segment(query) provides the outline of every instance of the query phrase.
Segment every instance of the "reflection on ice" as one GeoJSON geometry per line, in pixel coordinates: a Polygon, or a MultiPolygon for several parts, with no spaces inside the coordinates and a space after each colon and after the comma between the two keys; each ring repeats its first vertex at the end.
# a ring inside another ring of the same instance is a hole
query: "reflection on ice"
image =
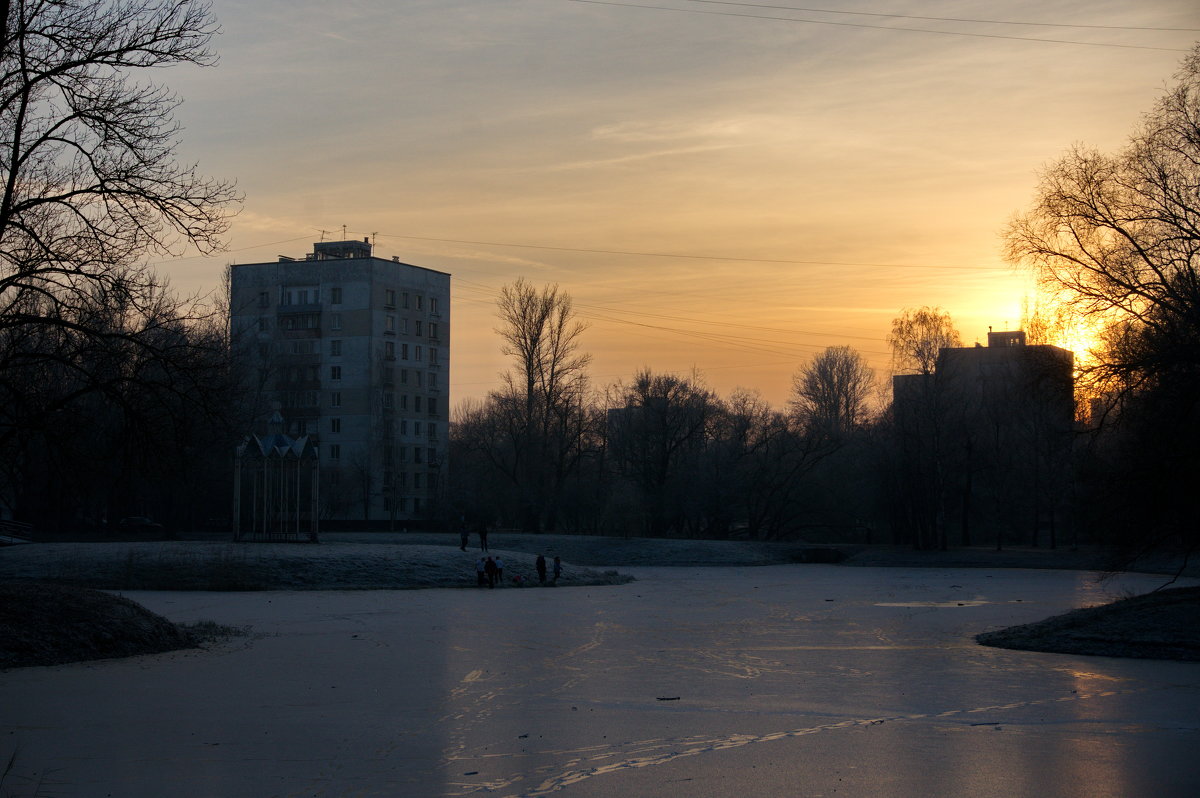
{"type": "Polygon", "coordinates": [[[876,569],[797,565],[759,568],[633,569],[640,581],[626,586],[519,591],[360,592],[301,594],[132,594],[173,620],[251,624],[258,637],[236,649],[5,673],[0,685],[0,738],[19,746],[28,771],[51,767],[78,794],[189,798],[215,794],[340,796],[355,794],[446,796],[647,796],[844,795],[1101,798],[1105,796],[1190,797],[1200,793],[1200,758],[1194,755],[1200,704],[1200,673],[1193,664],[1037,654],[976,646],[972,637],[979,631],[1038,620],[1089,601],[1152,588],[1161,581],[1137,576],[1101,586],[1086,574],[1064,572],[876,569]]]}
{"type": "Polygon", "coordinates": [[[968,607],[981,606],[992,603],[986,600],[976,599],[974,600],[952,601],[923,601],[901,602],[876,602],[873,606],[884,607],[968,607]]]}

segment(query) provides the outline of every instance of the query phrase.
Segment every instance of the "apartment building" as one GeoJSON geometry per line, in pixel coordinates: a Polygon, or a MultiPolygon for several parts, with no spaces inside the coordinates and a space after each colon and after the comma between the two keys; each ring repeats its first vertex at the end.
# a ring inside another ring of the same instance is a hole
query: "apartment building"
{"type": "Polygon", "coordinates": [[[941,348],[934,373],[893,376],[893,410],[900,465],[895,476],[905,498],[897,517],[916,543],[928,547],[947,544],[950,524],[958,527],[958,543],[1055,545],[1059,531],[1056,526],[1069,496],[1070,457],[1074,425],[1073,352],[1056,346],[1027,344],[1024,331],[988,332],[987,346],[941,348]]]}
{"type": "Polygon", "coordinates": [[[320,456],[320,513],[323,521],[405,521],[425,518],[432,510],[446,463],[449,406],[450,274],[372,255],[373,244],[366,240],[314,243],[312,252],[301,258],[282,256],[275,262],[232,265],[230,282],[231,336],[237,361],[246,381],[261,431],[276,409],[283,416],[284,433],[316,440],[320,456]]]}

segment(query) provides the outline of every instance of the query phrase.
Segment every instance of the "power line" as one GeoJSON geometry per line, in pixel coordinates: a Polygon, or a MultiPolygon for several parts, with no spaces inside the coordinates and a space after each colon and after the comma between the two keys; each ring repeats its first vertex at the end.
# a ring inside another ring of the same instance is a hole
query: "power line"
{"type": "Polygon", "coordinates": [[[826,338],[846,338],[876,342],[882,339],[878,336],[866,336],[804,330],[743,324],[729,321],[717,321],[638,311],[630,311],[618,308],[611,308],[581,303],[575,303],[578,307],[612,313],[624,313],[649,318],[653,318],[722,327],[734,327],[742,329],[791,335],[805,335],[826,338]]]}
{"type": "Polygon", "coordinates": [[[1175,32],[1199,32],[1196,28],[1139,26],[1126,26],[1072,23],[1038,22],[909,15],[903,14],[839,10],[739,2],[732,2],[728,0],[684,0],[689,2],[713,5],[721,5],[831,14],[837,15],[862,16],[930,21],[957,22],[975,24],[1091,29],[1126,31],[1175,32]]]}
{"type": "MultiPolygon", "coordinates": [[[[877,336],[863,336],[743,324],[726,321],[713,321],[693,318],[611,308],[576,302],[573,306],[579,310],[581,317],[614,324],[620,324],[706,340],[719,345],[763,352],[770,354],[791,357],[787,349],[822,350],[826,345],[796,341],[784,340],[690,329],[684,327],[652,323],[609,315],[614,313],[627,315],[643,319],[660,319],[696,324],[716,326],[725,329],[738,329],[792,336],[809,336],[827,340],[856,339],[878,343],[882,340],[877,336]]],[[[474,284],[468,288],[490,295],[496,295],[497,291],[481,284],[474,284]]],[[[460,297],[460,301],[487,302],[483,299],[460,297]]],[[[879,355],[888,354],[877,350],[859,350],[865,353],[879,355]]]]}
{"type": "Polygon", "coordinates": [[[381,237],[448,243],[568,252],[643,257],[773,264],[780,265],[807,265],[844,266],[874,268],[914,268],[975,271],[988,270],[1007,270],[1008,267],[988,266],[935,265],[829,261],[776,259],[696,254],[686,254],[616,250],[521,243],[440,238],[387,233],[379,233],[381,237]]]}
{"type": "Polygon", "coordinates": [[[208,254],[199,254],[149,262],[152,265],[160,265],[198,259],[210,259],[220,257],[226,254],[276,246],[312,238],[308,234],[280,241],[222,250],[208,254]]]}
{"type": "Polygon", "coordinates": [[[933,34],[1057,44],[1177,52],[1191,52],[1186,49],[1123,44],[1051,39],[971,32],[888,26],[824,20],[801,19],[790,17],[782,17],[727,11],[714,11],[602,0],[567,0],[571,2],[631,8],[638,8],[692,14],[724,16],[808,24],[933,34]]]}

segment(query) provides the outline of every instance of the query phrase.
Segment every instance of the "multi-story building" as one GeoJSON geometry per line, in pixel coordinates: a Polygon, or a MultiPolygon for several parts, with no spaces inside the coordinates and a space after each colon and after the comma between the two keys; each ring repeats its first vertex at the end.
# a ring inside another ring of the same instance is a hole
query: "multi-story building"
{"type": "Polygon", "coordinates": [[[450,274],[372,256],[372,244],[365,240],[315,243],[312,252],[302,259],[281,256],[274,262],[233,265],[230,284],[231,332],[236,357],[248,383],[261,429],[276,409],[282,414],[287,435],[308,435],[318,443],[320,455],[320,513],[324,519],[366,521],[422,519],[431,511],[446,461],[449,405],[450,274]]]}
{"type": "Polygon", "coordinates": [[[988,346],[941,348],[933,374],[896,375],[893,379],[893,415],[901,460],[897,475],[904,498],[900,519],[918,545],[946,545],[948,524],[957,518],[963,544],[978,539],[978,532],[985,532],[1000,544],[1026,541],[1039,546],[1045,534],[1053,545],[1057,538],[1055,523],[1069,494],[1066,484],[1074,423],[1073,352],[1051,345],[1028,345],[1023,331],[988,332],[988,346]]]}

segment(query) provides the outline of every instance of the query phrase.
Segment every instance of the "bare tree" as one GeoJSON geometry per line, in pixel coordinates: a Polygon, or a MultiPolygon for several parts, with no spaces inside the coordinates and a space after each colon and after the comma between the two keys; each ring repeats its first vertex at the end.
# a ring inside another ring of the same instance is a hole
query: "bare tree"
{"type": "Polygon", "coordinates": [[[893,354],[893,368],[898,373],[932,374],[941,349],[961,346],[961,338],[954,326],[949,313],[937,307],[923,307],[918,309],[906,308],[892,323],[892,329],[887,339],[893,354]]]}
{"type": "Polygon", "coordinates": [[[799,370],[794,377],[790,404],[796,417],[809,433],[837,439],[865,424],[868,414],[868,401],[874,385],[874,372],[859,353],[848,345],[828,348],[799,370]]]}
{"type": "Polygon", "coordinates": [[[609,411],[608,428],[609,450],[620,472],[637,490],[641,500],[644,531],[652,537],[683,529],[687,517],[699,504],[696,485],[701,462],[723,409],[720,399],[694,375],[690,379],[668,374],[654,374],[648,368],[636,375],[632,383],[621,391],[621,406],[609,411]]]}
{"type": "Polygon", "coordinates": [[[1188,548],[1200,547],[1200,522],[1191,477],[1200,467],[1200,426],[1194,401],[1200,387],[1200,186],[1200,48],[1198,44],[1184,61],[1173,86],[1165,92],[1121,151],[1111,155],[1078,145],[1045,170],[1030,210],[1012,220],[1006,232],[1007,257],[1034,270],[1044,287],[1093,324],[1105,327],[1104,341],[1091,374],[1108,395],[1106,416],[1118,437],[1104,443],[1096,464],[1095,496],[1085,504],[1098,510],[1092,521],[1111,528],[1144,530],[1142,541],[1160,533],[1181,539],[1188,548]]]}
{"type": "Polygon", "coordinates": [[[1107,375],[1129,384],[1157,376],[1179,364],[1195,366],[1194,348],[1200,340],[1200,200],[1196,187],[1200,182],[1200,44],[1186,59],[1176,84],[1159,101],[1122,152],[1112,155],[1077,146],[1045,170],[1031,209],[1013,220],[1005,233],[1009,259],[1032,267],[1045,286],[1080,315],[1102,319],[1113,329],[1100,367],[1107,375]]]}
{"type": "MultiPolygon", "coordinates": [[[[183,64],[209,65],[214,59],[206,45],[216,29],[206,3],[164,0],[12,0],[0,4],[0,301],[0,455],[21,472],[8,479],[8,488],[30,478],[28,454],[48,442],[35,436],[73,414],[89,413],[99,407],[120,408],[132,431],[162,429],[133,415],[167,412],[174,418],[215,407],[225,342],[202,322],[211,314],[196,302],[175,299],[144,263],[146,255],[177,252],[187,245],[208,253],[218,248],[237,195],[231,184],[199,176],[194,167],[177,164],[174,155],[179,129],[172,116],[178,101],[165,87],[132,78],[132,72],[183,64]]],[[[116,418],[111,412],[97,413],[96,419],[116,418]]]]}
{"type": "Polygon", "coordinates": [[[934,371],[942,349],[960,346],[961,340],[948,312],[936,307],[923,307],[918,309],[905,309],[893,322],[888,341],[893,353],[893,367],[897,374],[893,379],[893,421],[896,434],[900,491],[896,495],[898,526],[917,548],[946,547],[945,504],[947,457],[944,423],[946,399],[934,371]]]}
{"type": "Polygon", "coordinates": [[[540,291],[522,278],[502,289],[498,302],[499,334],[504,342],[502,351],[514,359],[514,370],[503,374],[504,388],[489,396],[489,405],[499,417],[476,428],[505,433],[490,449],[493,462],[508,475],[521,497],[521,526],[530,531],[555,527],[558,500],[567,477],[574,471],[583,455],[592,417],[587,411],[588,381],[586,371],[591,355],[580,351],[580,338],[587,325],[577,319],[570,295],[559,291],[557,286],[544,286],[540,291]]]}
{"type": "Polygon", "coordinates": [[[115,303],[133,313],[149,317],[161,295],[156,277],[140,261],[146,254],[165,254],[190,244],[208,253],[218,247],[228,224],[229,208],[238,198],[231,184],[200,177],[194,167],[178,165],[173,157],[179,130],[171,115],[179,101],[162,86],[132,81],[129,72],[184,63],[209,64],[214,60],[206,45],[216,28],[206,3],[136,0],[96,3],[79,0],[15,0],[5,5],[3,37],[0,41],[0,304],[0,330],[13,331],[31,327],[60,327],[81,335],[110,336],[111,330],[90,328],[79,311],[98,300],[115,303]]]}

